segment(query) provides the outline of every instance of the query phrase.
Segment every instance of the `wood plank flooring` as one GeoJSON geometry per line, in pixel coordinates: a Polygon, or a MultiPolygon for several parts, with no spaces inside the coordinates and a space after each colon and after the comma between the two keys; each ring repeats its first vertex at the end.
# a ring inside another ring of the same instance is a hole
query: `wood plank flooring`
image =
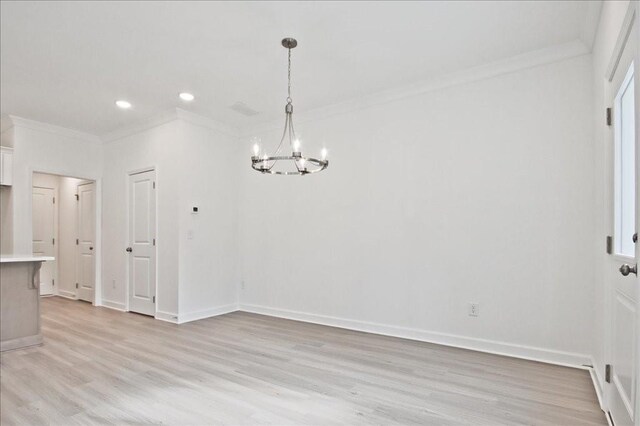
{"type": "Polygon", "coordinates": [[[587,371],[549,365],[465,350],[238,312],[182,325],[170,324],[139,315],[94,307],[88,304],[54,297],[42,299],[44,346],[4,353],[0,364],[0,420],[3,425],[173,424],[178,425],[298,424],[323,425],[341,424],[534,425],[606,425],[587,371]]]}

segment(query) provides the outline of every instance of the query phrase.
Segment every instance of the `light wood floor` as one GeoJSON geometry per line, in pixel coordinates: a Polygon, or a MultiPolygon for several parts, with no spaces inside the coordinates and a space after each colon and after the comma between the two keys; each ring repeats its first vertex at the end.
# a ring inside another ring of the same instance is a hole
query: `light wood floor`
{"type": "Polygon", "coordinates": [[[238,312],[178,326],[145,317],[58,298],[47,298],[42,301],[45,346],[1,354],[0,420],[3,425],[18,424],[199,424],[467,424],[606,425],[605,416],[599,409],[588,372],[447,347],[238,312]]]}

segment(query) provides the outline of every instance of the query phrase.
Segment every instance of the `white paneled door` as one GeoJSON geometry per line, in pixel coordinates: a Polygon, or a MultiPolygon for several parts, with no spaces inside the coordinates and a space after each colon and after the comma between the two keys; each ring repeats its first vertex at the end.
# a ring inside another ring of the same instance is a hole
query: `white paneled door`
{"type": "MultiPolygon", "coordinates": [[[[51,188],[34,187],[32,194],[32,225],[33,223],[32,250],[33,254],[37,256],[47,256],[56,257],[55,253],[56,235],[56,224],[57,218],[55,204],[55,191],[51,188]]],[[[56,276],[56,261],[43,262],[40,272],[40,295],[50,295],[54,293],[54,288],[56,276]]]]}
{"type": "Polygon", "coordinates": [[[91,182],[77,185],[78,213],[78,238],[76,242],[78,246],[78,252],[77,273],[78,280],[77,287],[77,299],[94,303],[95,283],[95,210],[95,183],[91,182]]]}
{"type": "Polygon", "coordinates": [[[637,25],[633,19],[627,21],[628,25],[622,29],[622,34],[619,40],[623,43],[612,60],[613,67],[607,92],[610,108],[608,116],[610,153],[608,164],[608,183],[609,227],[611,234],[607,244],[609,253],[606,269],[608,295],[607,308],[608,335],[607,339],[606,402],[610,415],[616,426],[640,424],[638,409],[638,377],[640,373],[639,334],[639,292],[640,282],[637,275],[637,267],[640,251],[637,244],[638,216],[640,193],[638,162],[637,121],[637,79],[638,64],[634,64],[637,42],[637,25]]]}
{"type": "Polygon", "coordinates": [[[139,173],[129,175],[129,246],[126,250],[129,258],[128,264],[129,280],[128,284],[129,292],[129,311],[150,315],[155,315],[156,277],[156,234],[156,208],[155,185],[155,171],[151,170],[139,173]]]}

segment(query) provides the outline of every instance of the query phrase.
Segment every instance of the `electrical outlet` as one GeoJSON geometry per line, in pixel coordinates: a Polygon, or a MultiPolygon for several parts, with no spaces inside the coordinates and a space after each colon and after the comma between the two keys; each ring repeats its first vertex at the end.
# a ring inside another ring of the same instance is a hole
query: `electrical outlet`
{"type": "Polygon", "coordinates": [[[246,289],[245,281],[243,279],[241,282],[241,289],[244,290],[246,289]]]}
{"type": "Polygon", "coordinates": [[[470,302],[468,306],[468,315],[470,316],[477,317],[479,314],[479,303],[470,302]]]}
{"type": "Polygon", "coordinates": [[[112,281],[112,288],[115,289],[116,287],[116,281],[114,278],[112,281]]]}

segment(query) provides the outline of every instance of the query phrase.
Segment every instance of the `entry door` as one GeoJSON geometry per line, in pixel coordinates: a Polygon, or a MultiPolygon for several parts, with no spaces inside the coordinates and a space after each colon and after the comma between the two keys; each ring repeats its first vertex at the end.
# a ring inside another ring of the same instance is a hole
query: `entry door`
{"type": "MultiPolygon", "coordinates": [[[[55,257],[56,218],[55,199],[55,193],[54,189],[48,188],[34,187],[32,194],[32,225],[33,232],[32,251],[35,256],[48,256],[55,257]]],[[[43,262],[40,272],[40,295],[50,295],[54,293],[54,287],[56,275],[56,261],[43,262]]]]}
{"type": "Polygon", "coordinates": [[[78,279],[77,299],[94,303],[95,281],[95,184],[94,182],[77,185],[78,205],[78,237],[77,241],[78,249],[77,275],[78,279]]]}
{"type": "Polygon", "coordinates": [[[640,424],[637,402],[638,378],[640,371],[639,336],[639,283],[636,270],[640,252],[636,243],[638,226],[638,204],[640,197],[638,179],[638,159],[637,124],[638,90],[636,73],[640,71],[640,64],[634,64],[636,52],[636,28],[631,27],[626,43],[617,57],[619,61],[611,78],[607,92],[611,108],[611,125],[609,129],[611,152],[609,160],[609,224],[612,237],[611,253],[607,261],[607,273],[609,297],[608,306],[608,319],[607,356],[610,370],[607,387],[607,403],[610,414],[616,426],[640,424]]]}
{"type": "Polygon", "coordinates": [[[155,243],[156,219],[155,170],[129,175],[129,246],[127,250],[129,259],[128,263],[129,279],[129,311],[150,315],[155,315],[156,277],[156,256],[155,243]]]}

